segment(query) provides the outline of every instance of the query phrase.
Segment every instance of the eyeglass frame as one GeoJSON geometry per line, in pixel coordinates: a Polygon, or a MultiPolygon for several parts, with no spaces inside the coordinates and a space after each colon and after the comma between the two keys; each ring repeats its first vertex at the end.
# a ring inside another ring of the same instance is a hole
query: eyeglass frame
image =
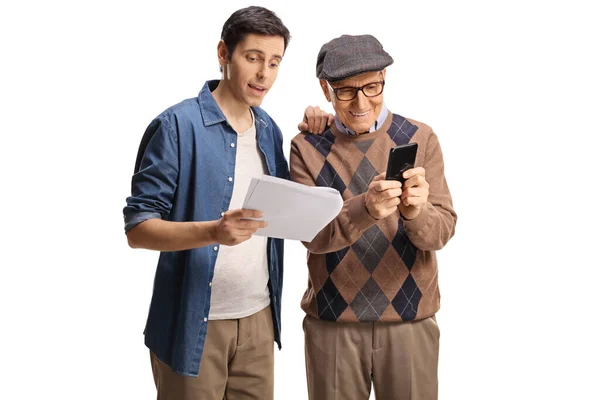
{"type": "Polygon", "coordinates": [[[385,78],[384,80],[371,82],[364,85],[360,87],[349,86],[345,86],[338,88],[334,88],[330,85],[329,81],[325,81],[329,87],[334,93],[337,100],[342,101],[350,101],[354,100],[357,96],[359,91],[361,91],[365,97],[369,98],[376,97],[382,94],[384,89],[385,83],[385,78]],[[363,89],[368,86],[374,84],[378,84],[378,83],[382,85],[381,90],[378,94],[369,96],[365,93],[363,89]],[[337,92],[338,91],[344,89],[354,89],[354,96],[349,99],[339,99],[337,92]]]}

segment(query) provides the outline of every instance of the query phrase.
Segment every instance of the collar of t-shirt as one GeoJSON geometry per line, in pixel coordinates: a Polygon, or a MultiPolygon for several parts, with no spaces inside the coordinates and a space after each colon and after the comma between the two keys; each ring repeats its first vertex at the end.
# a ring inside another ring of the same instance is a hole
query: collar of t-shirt
{"type": "MultiPolygon", "coordinates": [[[[384,102],[382,108],[379,115],[377,119],[374,123],[369,130],[369,132],[373,132],[383,125],[386,119],[388,114],[388,110],[384,102]]],[[[339,131],[353,136],[358,134],[352,130],[345,126],[336,115],[335,120],[336,127],[339,131]]]]}

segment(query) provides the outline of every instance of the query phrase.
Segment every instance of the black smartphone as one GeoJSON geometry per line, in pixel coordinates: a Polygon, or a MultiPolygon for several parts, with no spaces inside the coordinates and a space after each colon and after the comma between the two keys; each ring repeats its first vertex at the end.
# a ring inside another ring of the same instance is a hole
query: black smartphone
{"type": "Polygon", "coordinates": [[[404,184],[405,180],[402,175],[406,170],[414,168],[418,147],[417,143],[408,143],[408,144],[397,146],[390,149],[386,174],[386,180],[397,180],[404,184]]]}

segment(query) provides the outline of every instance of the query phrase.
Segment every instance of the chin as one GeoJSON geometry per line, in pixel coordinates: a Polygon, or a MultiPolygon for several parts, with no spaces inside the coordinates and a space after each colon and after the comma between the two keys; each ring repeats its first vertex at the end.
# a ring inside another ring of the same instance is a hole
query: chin
{"type": "Polygon", "coordinates": [[[264,99],[253,99],[248,101],[249,106],[255,107],[259,107],[262,104],[263,100],[264,99]]]}
{"type": "Polygon", "coordinates": [[[261,105],[262,101],[262,99],[257,99],[253,97],[244,97],[244,101],[248,106],[253,107],[258,107],[261,105]]]}

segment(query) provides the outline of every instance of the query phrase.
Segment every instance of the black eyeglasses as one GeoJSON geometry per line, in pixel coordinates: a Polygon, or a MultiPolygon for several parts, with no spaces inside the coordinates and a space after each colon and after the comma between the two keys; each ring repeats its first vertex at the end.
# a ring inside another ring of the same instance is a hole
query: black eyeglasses
{"type": "Polygon", "coordinates": [[[334,88],[327,82],[328,86],[332,89],[337,99],[341,101],[350,101],[357,97],[358,91],[362,91],[363,94],[367,97],[374,97],[379,95],[383,92],[385,81],[379,81],[366,84],[361,87],[354,87],[350,86],[346,87],[334,88]]]}

